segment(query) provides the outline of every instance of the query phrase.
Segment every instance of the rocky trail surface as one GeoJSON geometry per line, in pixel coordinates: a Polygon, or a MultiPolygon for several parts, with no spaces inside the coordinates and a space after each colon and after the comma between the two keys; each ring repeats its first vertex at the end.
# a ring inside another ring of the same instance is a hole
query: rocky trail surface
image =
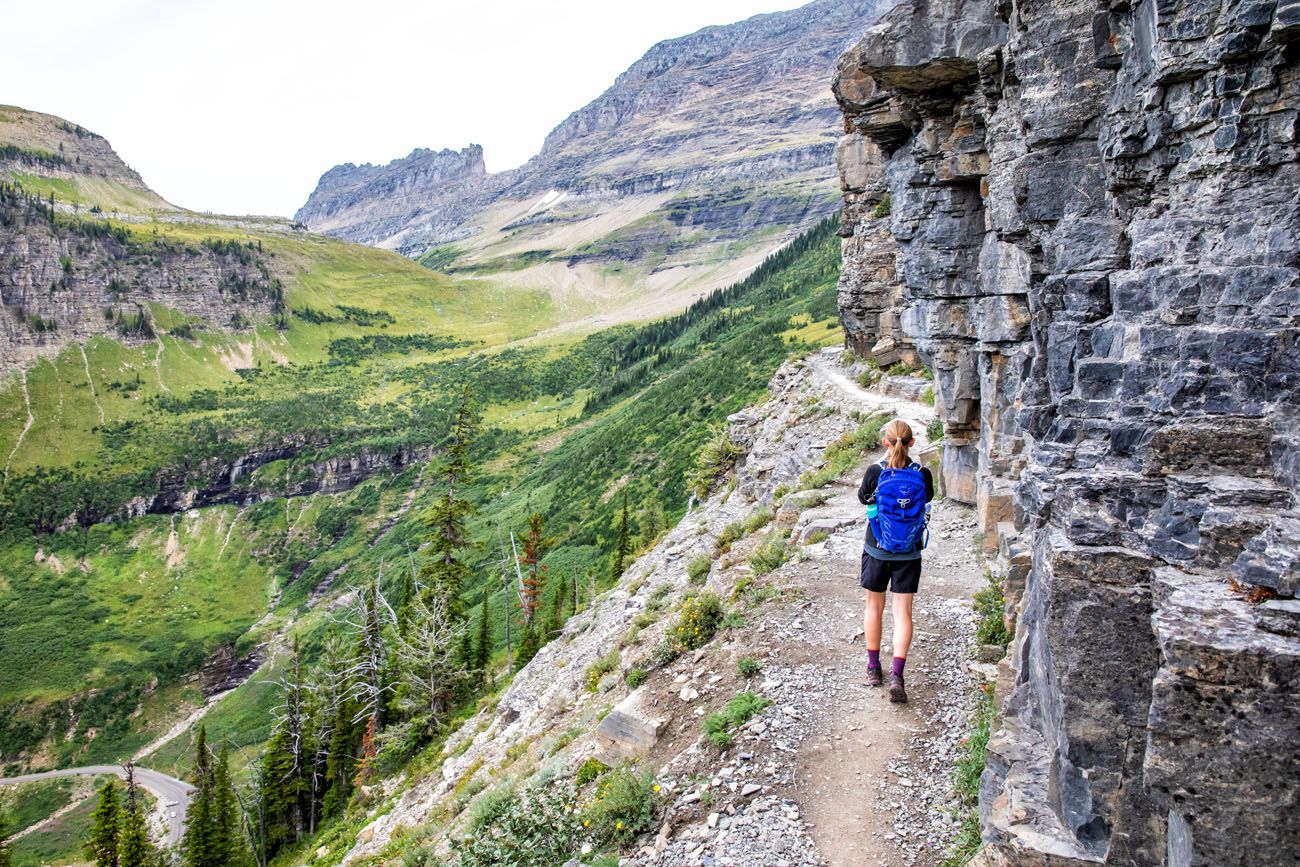
{"type": "MultiPolygon", "coordinates": [[[[972,539],[975,528],[970,509],[948,500],[936,503],[921,589],[915,600],[915,630],[907,671],[910,703],[892,705],[885,690],[866,686],[862,596],[858,576],[864,516],[855,491],[865,463],[827,489],[828,501],[799,515],[792,538],[838,527],[826,540],[802,547],[801,554],[766,578],[781,600],[716,650],[681,665],[679,692],[657,699],[668,707],[705,690],[723,697],[747,686],[773,704],[744,728],[729,751],[720,753],[702,741],[688,748],[664,769],[676,796],[665,826],[681,823],[638,853],[635,863],[649,865],[925,865],[938,863],[956,831],[950,772],[974,704],[976,677],[967,664],[973,626],[969,598],[980,585],[981,569],[972,539]],[[757,659],[763,670],[749,685],[737,680],[734,661],[746,657],[757,659]]],[[[862,390],[823,356],[810,362],[818,377],[835,388],[847,405],[864,413],[891,408],[910,419],[921,441],[928,407],[862,390]]],[[[887,606],[882,657],[891,656],[892,617],[887,606]]],[[[731,569],[741,581],[752,568],[741,561],[731,569]]],[[[735,551],[742,558],[755,544],[735,551]]]]}

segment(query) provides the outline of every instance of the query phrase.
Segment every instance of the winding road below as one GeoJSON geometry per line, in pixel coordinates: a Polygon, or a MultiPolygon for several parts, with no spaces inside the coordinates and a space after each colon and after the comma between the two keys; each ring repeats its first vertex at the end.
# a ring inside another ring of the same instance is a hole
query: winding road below
{"type": "MultiPolygon", "coordinates": [[[[183,834],[187,809],[194,787],[188,783],[155,771],[136,766],[134,770],[137,784],[153,794],[158,802],[158,809],[164,819],[167,832],[165,842],[167,846],[178,846],[183,834]]],[[[0,786],[75,776],[115,775],[124,778],[126,773],[120,765],[95,765],[82,767],[56,770],[10,777],[0,778],[0,786]]]]}

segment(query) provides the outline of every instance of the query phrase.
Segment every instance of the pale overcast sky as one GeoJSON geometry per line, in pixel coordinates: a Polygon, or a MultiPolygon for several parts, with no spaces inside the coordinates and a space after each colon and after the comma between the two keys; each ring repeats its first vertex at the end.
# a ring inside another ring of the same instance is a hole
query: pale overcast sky
{"type": "Polygon", "coordinates": [[[464,2],[403,0],[52,0],[28,3],[5,1],[3,13],[6,35],[0,55],[0,101],[61,116],[104,135],[153,188],[176,205],[215,212],[291,215],[305,200],[323,171],[340,162],[386,162],[419,147],[460,148],[471,142],[482,144],[490,172],[514,167],[535,153],[549,130],[604,89],[655,42],[701,28],[800,5],[800,0],[657,0],[653,2],[485,0],[464,2]]]}

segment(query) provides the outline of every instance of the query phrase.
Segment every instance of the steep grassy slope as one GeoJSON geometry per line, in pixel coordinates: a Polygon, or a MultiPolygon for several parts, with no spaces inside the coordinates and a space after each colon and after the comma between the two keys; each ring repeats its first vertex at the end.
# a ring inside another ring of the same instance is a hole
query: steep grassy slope
{"type": "MultiPolygon", "coordinates": [[[[490,441],[478,454],[486,469],[474,489],[481,511],[471,530],[480,546],[474,576],[465,595],[475,618],[484,581],[490,589],[489,606],[498,613],[504,609],[495,527],[521,530],[530,511],[542,512],[557,542],[546,560],[552,577],[549,592],[561,592],[576,576],[584,594],[609,585],[608,561],[617,529],[622,490],[628,490],[635,548],[649,547],[666,527],[654,525],[657,513],[672,521],[684,511],[688,497],[686,477],[704,440],[728,415],[760,398],[775,368],[792,353],[842,341],[835,313],[834,288],[838,273],[839,245],[832,226],[826,223],[737,289],[714,309],[636,329],[622,329],[594,334],[559,357],[562,367],[593,370],[587,375],[598,380],[601,359],[646,353],[640,362],[628,365],[601,392],[606,403],[577,424],[538,428],[515,445],[504,449],[490,441]]],[[[381,560],[401,563],[406,552],[418,546],[424,529],[414,509],[374,544],[353,545],[325,554],[310,569],[315,574],[347,563],[353,577],[374,575],[381,560]]],[[[207,717],[208,731],[241,747],[254,747],[267,735],[272,691],[263,683],[249,683],[207,717]]],[[[182,770],[188,760],[182,738],[153,760],[158,766],[182,770]]],[[[310,648],[327,622],[317,615],[304,618],[299,629],[310,648]]],[[[499,651],[504,645],[504,620],[493,622],[493,641],[499,651]]],[[[553,395],[551,403],[564,407],[568,394],[553,395]]],[[[573,393],[597,393],[587,385],[573,393]]]]}
{"type": "MultiPolygon", "coordinates": [[[[221,647],[237,658],[289,625],[311,646],[327,618],[305,607],[313,592],[368,579],[387,561],[389,583],[422,542],[422,507],[432,493],[419,485],[418,465],[394,466],[337,495],[282,496],[332,458],[437,444],[454,394],[467,382],[484,408],[486,429],[476,448],[479,568],[466,598],[475,604],[480,581],[497,581],[495,527],[521,528],[529,511],[543,511],[559,541],[548,562],[557,577],[605,576],[619,488],[627,488],[634,507],[633,531],[644,537],[685,506],[684,475],[710,426],[755,397],[790,350],[840,340],[833,313],[839,244],[825,226],[729,293],[667,322],[570,338],[527,339],[550,320],[546,300],[509,290],[464,292],[462,285],[387,253],[315,237],[262,239],[270,256],[308,262],[288,291],[288,328],[264,324],[236,333],[188,331],[176,320],[153,341],[130,347],[105,338],[36,365],[7,392],[36,419],[20,442],[12,409],[6,423],[11,476],[0,497],[10,519],[0,553],[5,579],[0,588],[1,752],[44,764],[125,757],[182,708],[196,705],[212,678],[192,676],[221,647]],[[201,487],[211,466],[227,468],[243,454],[290,444],[294,448],[240,477],[256,506],[229,505],[97,523],[53,534],[31,522],[58,523],[59,507],[78,512],[90,491],[102,516],[117,514],[130,497],[156,497],[160,482],[184,467],[189,484],[201,487]],[[70,737],[53,741],[72,713],[70,737]],[[57,451],[40,451],[41,440],[58,442],[57,451]]],[[[254,746],[266,736],[270,695],[261,679],[221,706],[210,722],[215,732],[238,746],[254,746]]],[[[183,739],[158,760],[183,764],[183,739]]],[[[197,235],[215,228],[180,225],[162,231],[197,235]]]]}

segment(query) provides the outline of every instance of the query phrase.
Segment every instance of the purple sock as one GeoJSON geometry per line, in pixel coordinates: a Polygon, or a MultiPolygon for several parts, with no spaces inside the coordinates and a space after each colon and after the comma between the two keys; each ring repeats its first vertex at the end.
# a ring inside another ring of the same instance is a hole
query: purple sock
{"type": "Polygon", "coordinates": [[[905,658],[894,656],[892,663],[892,672],[894,675],[901,676],[903,675],[904,667],[906,662],[905,658]]]}
{"type": "Polygon", "coordinates": [[[880,668],[880,653],[879,649],[874,650],[868,649],[868,667],[873,668],[880,668]]]}

